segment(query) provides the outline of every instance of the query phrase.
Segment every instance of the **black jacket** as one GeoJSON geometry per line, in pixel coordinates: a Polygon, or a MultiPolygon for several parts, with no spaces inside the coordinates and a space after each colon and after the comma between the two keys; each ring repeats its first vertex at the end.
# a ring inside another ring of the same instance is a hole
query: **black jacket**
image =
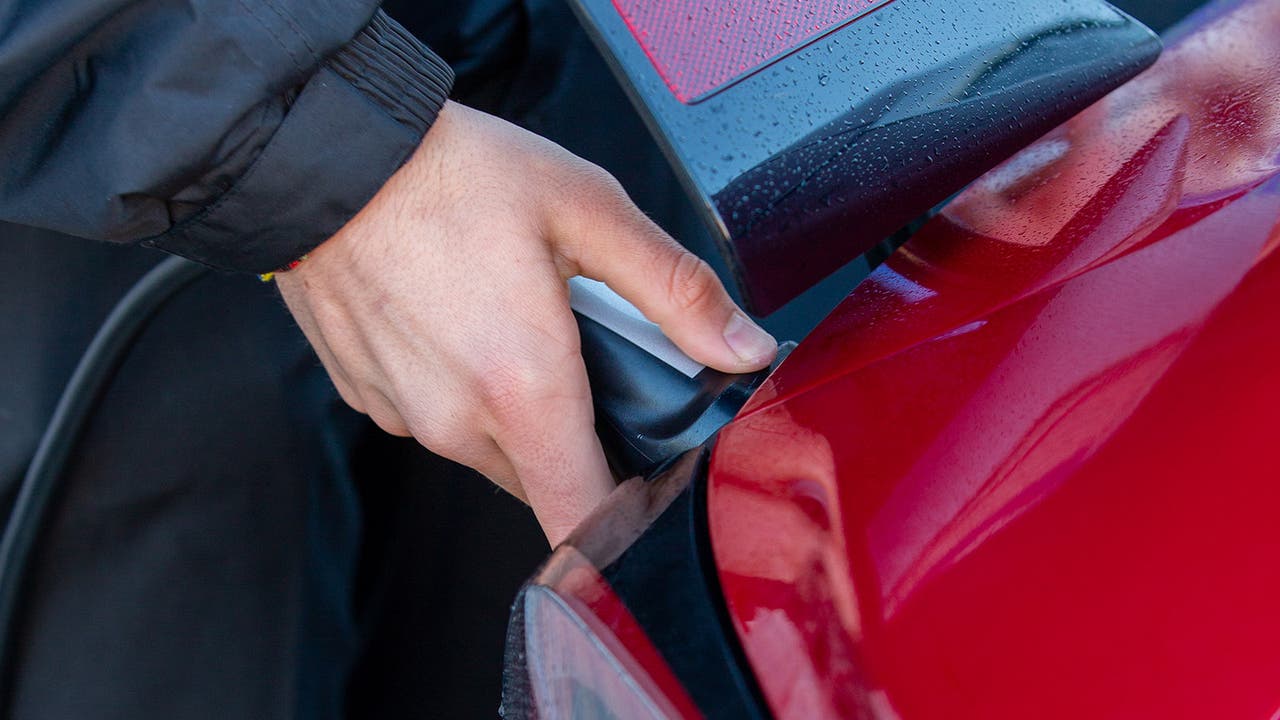
{"type": "Polygon", "coordinates": [[[52,229],[87,238],[146,244],[223,269],[263,272],[283,266],[324,241],[351,218],[411,154],[445,102],[454,78],[449,66],[379,9],[377,0],[0,0],[0,220],[52,229]]]}

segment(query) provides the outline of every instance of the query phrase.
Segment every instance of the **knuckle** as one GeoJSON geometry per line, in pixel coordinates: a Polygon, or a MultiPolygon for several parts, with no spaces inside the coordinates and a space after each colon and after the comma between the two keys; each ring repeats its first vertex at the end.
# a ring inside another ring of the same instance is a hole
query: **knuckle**
{"type": "Polygon", "coordinates": [[[584,182],[603,190],[621,192],[622,188],[621,183],[608,171],[596,164],[586,161],[581,161],[578,165],[578,171],[584,182]]]}
{"type": "Polygon", "coordinates": [[[396,417],[389,416],[385,416],[376,413],[369,415],[376,425],[385,432],[391,435],[399,437],[410,437],[412,434],[405,424],[396,417]]]}
{"type": "Polygon", "coordinates": [[[606,170],[590,162],[583,161],[576,164],[571,172],[570,183],[574,190],[573,196],[586,199],[602,208],[612,208],[621,203],[629,203],[628,195],[618,179],[606,170]]]}
{"type": "Polygon", "coordinates": [[[602,193],[614,201],[624,203],[630,204],[631,201],[629,195],[619,180],[613,174],[597,166],[593,166],[595,170],[596,183],[602,193]]]}
{"type": "Polygon", "coordinates": [[[335,387],[342,401],[359,414],[369,415],[365,404],[357,393],[343,382],[333,379],[335,387]]]}
{"type": "Polygon", "coordinates": [[[435,397],[428,401],[420,395],[401,395],[402,401],[399,410],[407,435],[413,437],[419,444],[437,454],[451,458],[467,446],[477,424],[477,415],[465,402],[459,402],[459,398],[445,398],[435,397]]]}
{"type": "Polygon", "coordinates": [[[422,446],[438,454],[448,457],[454,457],[457,453],[458,449],[463,443],[457,433],[449,428],[430,421],[409,421],[407,425],[408,433],[422,446]]]}
{"type": "Polygon", "coordinates": [[[671,268],[668,278],[668,296],[672,304],[679,310],[688,311],[700,309],[714,297],[718,282],[717,278],[707,263],[691,253],[681,251],[679,256],[671,268]]]}
{"type": "Polygon", "coordinates": [[[525,424],[536,415],[540,405],[551,393],[551,381],[545,372],[536,367],[527,365],[514,367],[510,366],[484,373],[478,382],[480,402],[499,425],[507,427],[525,424]]]}
{"type": "Polygon", "coordinates": [[[391,406],[383,402],[373,402],[368,406],[367,414],[374,423],[385,432],[392,435],[403,437],[409,437],[411,433],[406,423],[399,413],[391,406]]]}

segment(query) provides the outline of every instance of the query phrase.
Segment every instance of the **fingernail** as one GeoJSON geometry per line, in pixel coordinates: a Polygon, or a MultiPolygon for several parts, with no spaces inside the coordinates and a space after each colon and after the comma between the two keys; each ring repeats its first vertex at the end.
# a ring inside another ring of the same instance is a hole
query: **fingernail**
{"type": "Polygon", "coordinates": [[[724,330],[724,340],[743,363],[754,365],[770,360],[777,351],[777,342],[773,337],[740,312],[734,312],[724,330]]]}

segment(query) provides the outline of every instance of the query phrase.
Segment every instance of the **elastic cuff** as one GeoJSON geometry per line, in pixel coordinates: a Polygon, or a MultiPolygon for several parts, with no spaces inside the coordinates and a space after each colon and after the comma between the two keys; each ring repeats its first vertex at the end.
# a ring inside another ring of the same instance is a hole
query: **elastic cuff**
{"type": "Polygon", "coordinates": [[[413,153],[445,104],[454,75],[444,62],[380,10],[357,37],[322,65],[301,91],[269,143],[237,183],[208,208],[162,235],[142,243],[222,270],[264,273],[284,266],[315,248],[342,228],[364,206],[413,153]]]}
{"type": "Polygon", "coordinates": [[[454,73],[448,65],[400,25],[379,9],[365,30],[327,63],[341,77],[373,99],[398,121],[425,133],[434,122],[447,99],[454,80],[454,73]]]}

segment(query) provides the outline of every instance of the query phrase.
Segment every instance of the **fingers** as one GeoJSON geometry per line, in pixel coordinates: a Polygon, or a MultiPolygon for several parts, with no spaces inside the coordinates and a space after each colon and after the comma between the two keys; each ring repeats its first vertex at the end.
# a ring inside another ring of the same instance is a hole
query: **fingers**
{"type": "Polygon", "coordinates": [[[585,212],[569,213],[556,230],[559,244],[583,275],[603,282],[638,307],[652,321],[660,325],[666,335],[689,356],[702,363],[726,372],[751,372],[769,365],[777,352],[777,342],[737,307],[710,266],[675,242],[637,209],[611,177],[596,191],[585,212]]]}
{"type": "MultiPolygon", "coordinates": [[[[461,445],[441,446],[441,451],[433,451],[442,457],[474,469],[497,486],[528,506],[529,500],[512,465],[492,438],[487,436],[475,438],[461,445]]],[[[431,448],[433,444],[424,443],[422,438],[417,438],[424,447],[431,448]]]]}
{"type": "Polygon", "coordinates": [[[567,363],[556,373],[523,372],[498,379],[486,392],[495,424],[493,437],[518,479],[518,483],[552,546],[557,545],[608,496],[615,486],[594,428],[593,414],[585,369],[580,359],[567,363]]]}

